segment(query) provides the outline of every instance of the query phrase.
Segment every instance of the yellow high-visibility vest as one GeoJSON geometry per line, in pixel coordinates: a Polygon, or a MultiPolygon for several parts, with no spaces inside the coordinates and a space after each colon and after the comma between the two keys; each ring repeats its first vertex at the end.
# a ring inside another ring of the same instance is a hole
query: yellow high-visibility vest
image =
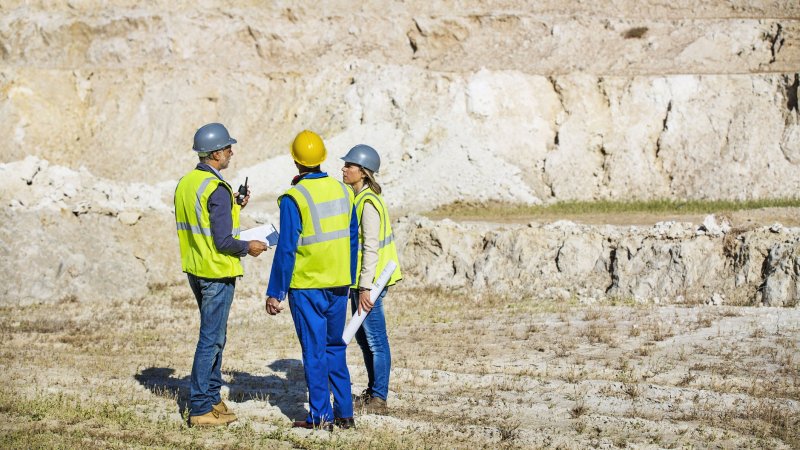
{"type": "Polygon", "coordinates": [[[289,288],[300,289],[318,289],[351,285],[350,223],[353,207],[353,195],[351,190],[344,184],[330,177],[321,177],[301,180],[278,199],[278,204],[284,196],[289,196],[295,201],[298,207],[302,224],[302,228],[298,243],[294,269],[289,288]]]}
{"type": "Polygon", "coordinates": [[[237,239],[240,233],[239,216],[241,208],[234,200],[232,187],[212,173],[196,169],[180,179],[175,192],[175,214],[183,271],[204,278],[216,279],[234,277],[243,275],[243,269],[239,257],[220,253],[214,245],[208,208],[208,199],[218,186],[224,186],[231,195],[232,236],[237,239]]]}
{"type": "Polygon", "coordinates": [[[401,270],[387,207],[382,197],[369,188],[365,188],[355,197],[356,211],[359,224],[360,235],[357,262],[356,279],[354,283],[351,287],[356,288],[359,282],[361,265],[362,261],[364,236],[360,226],[362,214],[365,205],[368,201],[372,203],[378,211],[380,218],[378,261],[375,273],[375,279],[380,276],[389,261],[394,261],[397,267],[392,274],[386,286],[394,285],[398,281],[402,279],[401,270]]]}

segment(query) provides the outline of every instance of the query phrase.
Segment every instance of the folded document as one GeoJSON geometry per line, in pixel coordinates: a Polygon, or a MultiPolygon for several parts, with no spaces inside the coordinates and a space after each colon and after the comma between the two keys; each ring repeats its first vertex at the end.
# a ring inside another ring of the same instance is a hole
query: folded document
{"type": "Polygon", "coordinates": [[[277,245],[279,234],[272,224],[264,225],[245,230],[240,233],[239,239],[244,241],[257,240],[267,243],[271,247],[277,245]]]}

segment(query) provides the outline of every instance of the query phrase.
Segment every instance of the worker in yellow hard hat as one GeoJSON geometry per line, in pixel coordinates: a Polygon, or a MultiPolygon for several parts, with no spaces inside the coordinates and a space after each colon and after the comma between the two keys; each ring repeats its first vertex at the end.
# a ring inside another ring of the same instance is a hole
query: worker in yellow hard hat
{"type": "Polygon", "coordinates": [[[327,153],[322,138],[307,129],[297,135],[291,147],[291,153],[299,173],[292,181],[292,187],[279,197],[280,219],[280,233],[266,293],[266,312],[271,315],[279,314],[284,308],[282,301],[288,296],[290,309],[301,348],[309,401],[309,412],[305,419],[293,423],[293,427],[332,429],[333,424],[344,429],[354,427],[350,379],[346,361],[346,344],[342,339],[347,313],[348,289],[354,281],[358,239],[358,225],[354,211],[354,197],[350,187],[321,171],[320,165],[326,158],[327,153]],[[333,393],[333,407],[329,400],[333,393]]]}

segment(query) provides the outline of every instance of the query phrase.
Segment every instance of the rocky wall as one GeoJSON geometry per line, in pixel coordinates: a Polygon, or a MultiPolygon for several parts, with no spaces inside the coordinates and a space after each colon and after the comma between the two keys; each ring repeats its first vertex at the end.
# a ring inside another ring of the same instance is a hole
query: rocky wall
{"type": "MultiPolygon", "coordinates": [[[[618,298],[665,302],[724,302],[753,305],[796,306],[800,297],[800,229],[780,226],[735,228],[710,216],[701,224],[663,222],[651,227],[582,225],[564,221],[523,225],[488,223],[458,224],[449,220],[435,221],[413,215],[401,217],[394,225],[406,286],[440,288],[469,293],[480,292],[564,300],[574,297],[583,299],[618,298]]],[[[133,184],[96,177],[85,169],[77,172],[31,156],[20,162],[0,165],[1,198],[4,227],[0,227],[0,269],[8,279],[0,289],[0,305],[143,298],[154,289],[185,282],[181,271],[172,207],[173,182],[159,185],[133,184]]],[[[239,292],[244,296],[259,298],[266,288],[272,255],[269,251],[257,259],[244,258],[246,276],[240,281],[239,292]]],[[[242,222],[244,229],[262,223],[278,223],[278,215],[253,202],[243,212],[242,222]]]]}
{"type": "MultiPolygon", "coordinates": [[[[397,224],[409,285],[563,296],[609,296],[692,301],[713,298],[753,304],[797,304],[797,258],[796,230],[746,230],[702,235],[693,224],[668,224],[650,229],[578,226],[564,223],[516,229],[469,227],[414,218],[413,213],[456,201],[504,201],[531,204],[564,200],[676,198],[725,199],[796,197],[800,191],[800,5],[795,1],[632,1],[348,2],[166,1],[14,0],[0,2],[0,202],[5,225],[0,232],[0,266],[10,279],[0,291],[0,304],[141,297],[165,284],[181,283],[171,211],[172,193],[178,178],[197,163],[190,142],[196,128],[210,121],[223,121],[239,141],[226,178],[236,186],[248,176],[254,195],[242,221],[245,226],[277,221],[275,197],[285,190],[295,170],[287,150],[293,136],[306,127],[321,133],[330,151],[323,168],[336,176],[341,156],[356,142],[374,145],[384,158],[379,177],[392,211],[413,215],[397,224]]],[[[258,293],[264,288],[270,255],[251,263],[243,291],[258,293]]]]}
{"type": "Polygon", "coordinates": [[[800,229],[774,225],[770,227],[732,228],[727,224],[717,225],[712,215],[704,224],[662,222],[650,227],[590,226],[564,221],[547,224],[532,223],[527,225],[460,224],[447,220],[437,221],[416,217],[404,217],[395,228],[403,258],[406,281],[415,286],[419,285],[465,292],[480,292],[508,296],[566,300],[572,298],[588,301],[611,298],[660,303],[698,303],[783,306],[798,306],[800,298],[800,229]]]}
{"type": "Polygon", "coordinates": [[[11,2],[0,9],[0,135],[6,136],[0,162],[15,162],[31,155],[76,170],[83,166],[100,177],[131,182],[173,182],[194,163],[190,140],[195,128],[209,121],[224,121],[239,141],[229,176],[254,180],[269,199],[282,191],[292,167],[284,160],[289,142],[301,128],[321,132],[332,152],[325,170],[338,171],[336,159],[358,142],[374,144],[385,160],[380,180],[393,187],[389,204],[407,211],[422,210],[457,200],[537,203],[570,199],[695,198],[735,199],[796,196],[800,188],[800,120],[797,101],[800,60],[800,8],[792,1],[650,3],[645,14],[639,2],[557,3],[493,2],[469,6],[418,2],[359,5],[337,2],[283,4],[250,2],[155,3],[144,9],[131,2],[11,2]]]}

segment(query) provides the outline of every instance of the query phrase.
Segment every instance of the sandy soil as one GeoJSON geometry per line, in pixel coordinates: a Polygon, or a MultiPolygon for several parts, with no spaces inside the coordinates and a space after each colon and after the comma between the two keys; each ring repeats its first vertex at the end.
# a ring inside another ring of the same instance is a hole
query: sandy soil
{"type": "MultiPolygon", "coordinates": [[[[800,309],[595,304],[535,303],[527,299],[487,298],[449,292],[396,289],[386,303],[393,357],[389,415],[357,414],[358,431],[323,431],[289,430],[289,420],[304,417],[306,397],[299,348],[288,312],[272,319],[264,313],[260,293],[250,288],[238,293],[231,314],[225,363],[226,395],[241,420],[224,431],[189,429],[182,424],[197,324],[196,307],[187,286],[167,286],[138,302],[67,302],[54,306],[6,307],[0,312],[4,382],[0,392],[6,401],[0,413],[0,434],[24,439],[4,442],[13,448],[35,435],[58,432],[58,440],[78,435],[100,448],[110,446],[109,439],[122,439],[122,447],[139,447],[150,423],[166,446],[258,445],[303,447],[530,448],[797,448],[800,444],[800,359],[800,309]],[[77,399],[85,405],[116,405],[144,424],[144,432],[111,433],[116,425],[59,419],[57,413],[22,414],[18,407],[56,395],[77,399]]],[[[357,345],[351,344],[348,355],[354,394],[365,388],[366,376],[357,345]]]]}

